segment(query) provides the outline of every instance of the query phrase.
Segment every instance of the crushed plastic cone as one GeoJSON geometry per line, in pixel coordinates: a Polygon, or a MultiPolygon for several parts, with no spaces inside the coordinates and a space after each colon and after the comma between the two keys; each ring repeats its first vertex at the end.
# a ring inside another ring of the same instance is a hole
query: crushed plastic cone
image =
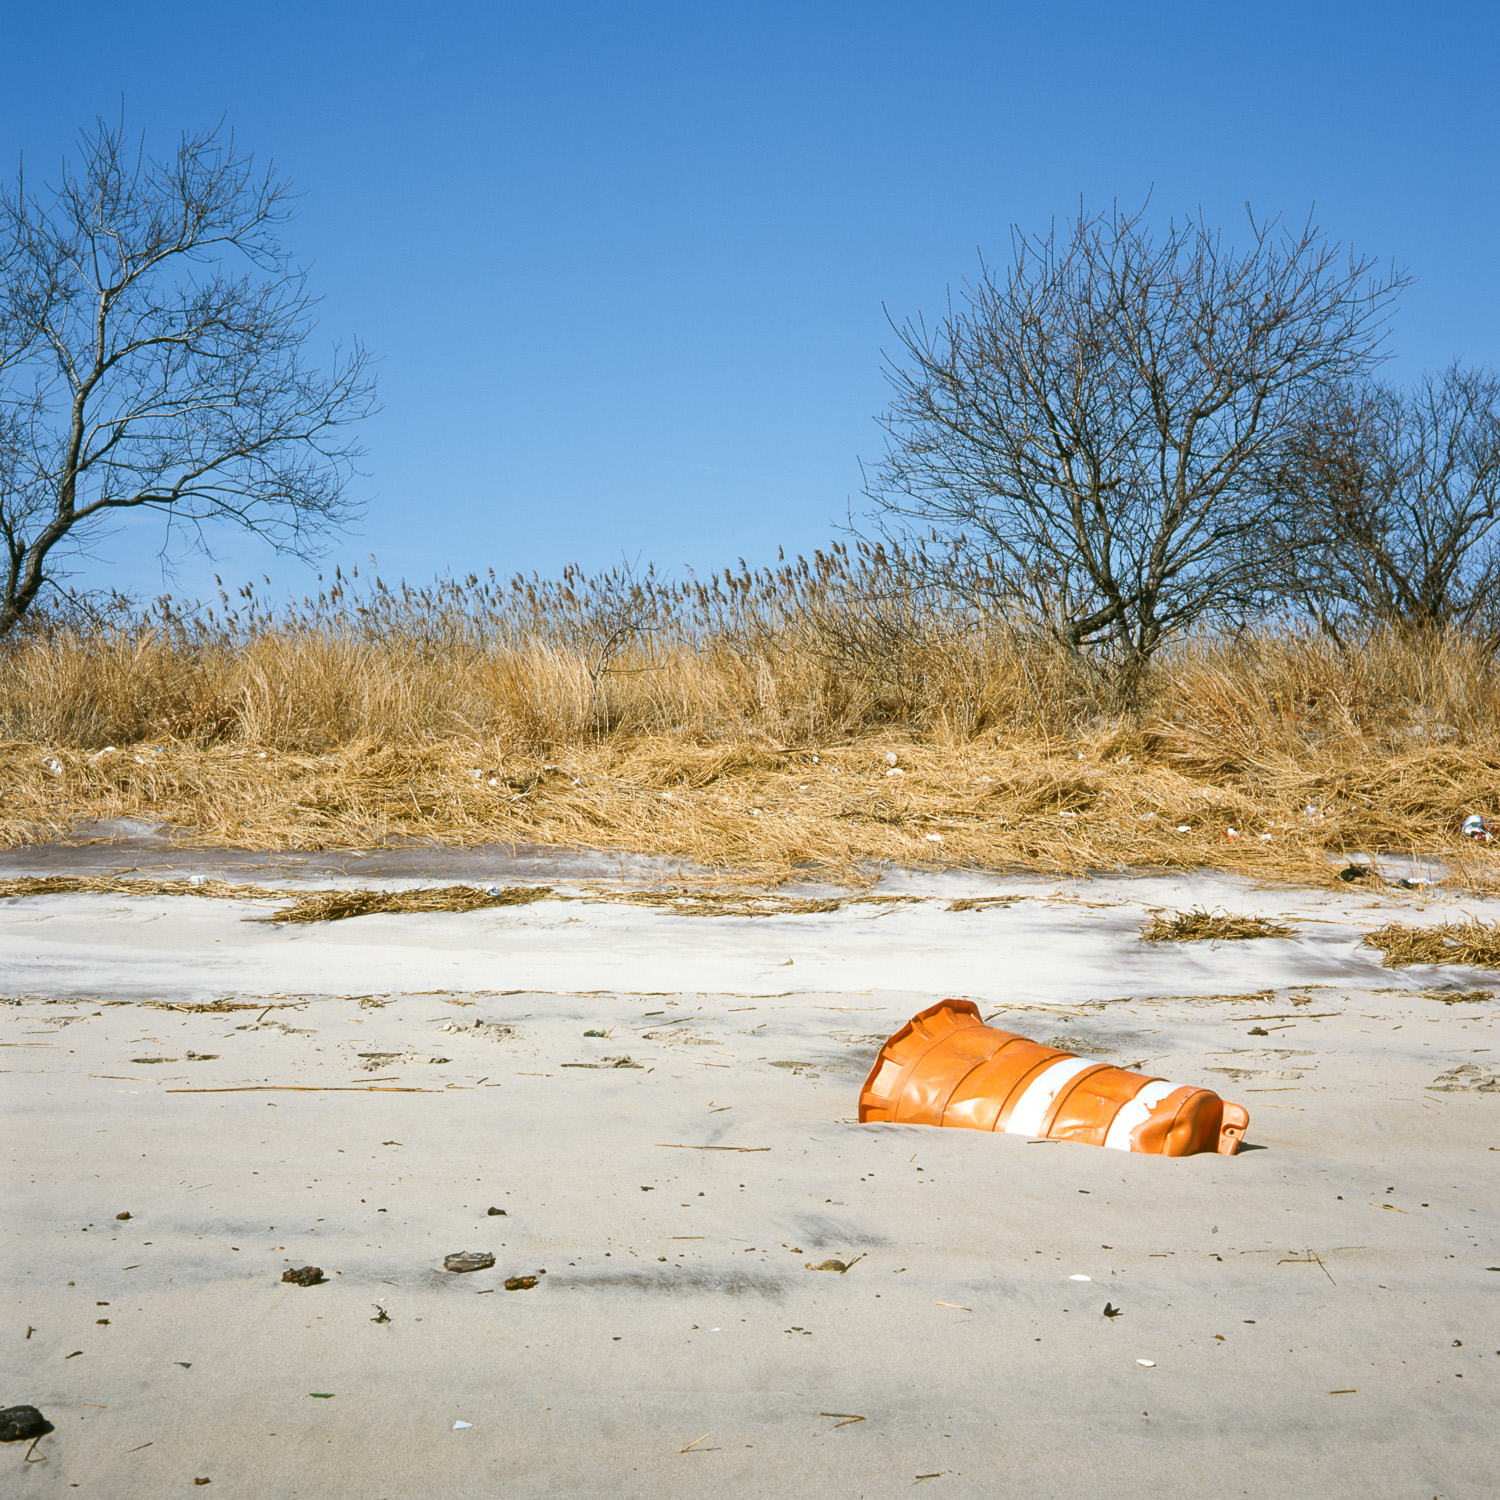
{"type": "Polygon", "coordinates": [[[1070,1140],[1145,1153],[1179,1156],[1203,1152],[1235,1153],[1248,1125],[1248,1111],[1206,1089],[1177,1084],[1090,1060],[984,1025],[978,1008],[970,1001],[945,1000],[918,1014],[886,1041],[860,1093],[858,1118],[862,1122],[885,1121],[971,1128],[1042,1138],[1070,1140]]]}

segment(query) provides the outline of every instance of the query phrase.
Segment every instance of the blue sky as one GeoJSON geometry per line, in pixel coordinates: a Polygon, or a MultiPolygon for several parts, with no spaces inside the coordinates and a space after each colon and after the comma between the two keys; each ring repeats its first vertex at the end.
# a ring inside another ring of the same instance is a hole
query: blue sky
{"type": "MultiPolygon", "coordinates": [[[[826,544],[861,488],[858,459],[878,454],[886,318],[937,309],[984,252],[1002,259],[1011,222],[1033,230],[1087,202],[1197,209],[1235,230],[1245,205],[1302,219],[1312,205],[1327,232],[1415,273],[1391,338],[1397,378],[1455,357],[1500,363],[1495,271],[1500,225],[1500,9],[1493,5],[1076,3],[732,3],[332,3],[39,5],[3,0],[0,34],[0,166],[47,172],[85,122],[119,111],[157,147],[224,115],[246,147],[274,161],[305,193],[288,239],[323,295],[322,331],[361,338],[380,358],[382,413],[366,425],[365,517],[327,558],[347,564],[375,552],[387,577],[608,565],[624,556],[705,571],[744,555],[752,564],[826,544]]],[[[279,588],[300,592],[312,575],[226,531],[217,564],[179,556],[177,589],[268,571],[279,588]]],[[[153,592],[163,586],[150,522],[104,542],[78,581],[153,592]]]]}

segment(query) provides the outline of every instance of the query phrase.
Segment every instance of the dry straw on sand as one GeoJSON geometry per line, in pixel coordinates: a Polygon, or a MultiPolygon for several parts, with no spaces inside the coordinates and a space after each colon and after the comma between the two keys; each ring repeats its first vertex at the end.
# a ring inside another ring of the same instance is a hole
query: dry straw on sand
{"type": "Polygon", "coordinates": [[[470,886],[449,886],[398,891],[376,891],[365,889],[323,891],[301,897],[292,905],[263,920],[276,923],[308,923],[338,920],[379,913],[463,912],[530,903],[547,898],[553,892],[550,886],[513,887],[491,890],[470,886]]]}
{"type": "Polygon", "coordinates": [[[1500,678],[1479,642],[1372,635],[1350,651],[1308,634],[1189,639],[1162,654],[1128,710],[1107,680],[1037,636],[912,589],[888,563],[837,554],[808,564],[679,587],[608,578],[501,586],[475,579],[426,592],[335,589],[295,611],[185,614],[170,605],[93,624],[40,623],[0,644],[0,843],[66,835],[102,819],[145,819],[194,842],[262,849],[367,848],[393,842],[528,843],[638,851],[771,882],[809,871],[858,885],[883,863],[1079,872],[1101,868],[1224,868],[1267,880],[1325,883],[1350,851],[1436,854],[1477,884],[1492,884],[1500,855],[1458,839],[1464,814],[1500,810],[1500,678]]]}
{"type": "MultiPolygon", "coordinates": [[[[274,923],[314,923],[391,913],[470,912],[547,900],[631,905],[667,911],[675,915],[703,917],[765,917],[832,913],[850,906],[919,903],[925,898],[902,895],[864,895],[811,899],[735,890],[639,889],[595,886],[562,893],[547,885],[488,888],[469,885],[412,888],[407,890],[331,889],[311,892],[231,883],[215,880],[162,880],[116,876],[49,876],[0,879],[0,899],[68,894],[104,894],[142,897],[192,895],[244,901],[288,901],[292,903],[269,917],[250,919],[274,923]]],[[[1006,898],[1001,902],[955,903],[948,909],[970,909],[975,905],[1008,905],[1021,898],[1006,898]]]]}
{"type": "Polygon", "coordinates": [[[1447,923],[1427,928],[1388,924],[1362,938],[1362,945],[1381,950],[1385,967],[1403,967],[1415,964],[1451,964],[1500,969],[1500,923],[1490,924],[1477,920],[1447,923]]]}
{"type": "Polygon", "coordinates": [[[1181,942],[1211,940],[1247,940],[1293,936],[1293,929],[1283,924],[1259,917],[1232,916],[1195,909],[1168,915],[1157,912],[1141,933],[1142,940],[1153,942],[1181,942]]]}
{"type": "Polygon", "coordinates": [[[296,898],[302,893],[255,885],[237,884],[216,879],[159,879],[128,877],[122,875],[58,876],[19,877],[0,880],[0,899],[66,894],[109,894],[139,896],[193,896],[218,899],[259,900],[296,898]]]}

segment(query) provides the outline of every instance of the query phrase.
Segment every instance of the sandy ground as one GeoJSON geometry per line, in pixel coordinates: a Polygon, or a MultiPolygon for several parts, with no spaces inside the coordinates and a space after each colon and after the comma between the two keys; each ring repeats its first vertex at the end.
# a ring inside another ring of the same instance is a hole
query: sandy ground
{"type": "MultiPolygon", "coordinates": [[[[587,901],[285,927],[252,902],[78,895],[0,902],[4,1127],[4,1403],[33,1402],[57,1425],[24,1466],[25,1443],[0,1450],[3,1493],[125,1500],[193,1492],[242,1497],[677,1496],[1347,1496],[1463,1500],[1497,1492],[1500,1100],[1492,975],[1450,968],[1389,971],[1357,939],[1381,922],[1498,913],[1484,902],[1389,891],[1290,892],[1172,876],[1090,880],[891,875],[878,890],[923,900],[780,918],[692,917],[587,901]],[[997,1025],[1155,1074],[1210,1086],[1250,1108],[1252,1150],[1176,1161],[977,1132],[853,1124],[859,1083],[887,1033],[942,995],[969,995],[997,1025]],[[1193,905],[1293,920],[1292,939],[1153,947],[1137,937],[1146,910],[1193,905]],[[450,1274],[445,1254],[492,1251],[494,1269],[450,1274]],[[282,1271],[313,1263],[328,1279],[308,1289],[281,1283],[282,1271]],[[951,913],[953,896],[1004,894],[1013,904],[951,913]]],[[[98,847],[8,853],[0,871],[121,868],[327,886],[351,867],[98,847]]],[[[536,853],[433,863],[437,880],[640,878],[617,861],[554,863],[536,853]]],[[[351,873],[394,889],[425,873],[409,852],[400,868],[371,859],[351,873]]]]}

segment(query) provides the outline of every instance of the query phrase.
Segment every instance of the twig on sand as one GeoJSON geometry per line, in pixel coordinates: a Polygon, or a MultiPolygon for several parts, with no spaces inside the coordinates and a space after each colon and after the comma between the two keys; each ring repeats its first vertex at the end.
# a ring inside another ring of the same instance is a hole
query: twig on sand
{"type": "Polygon", "coordinates": [[[705,1440],[711,1434],[705,1433],[705,1434],[679,1450],[679,1453],[685,1453],[689,1451],[705,1440]]]}
{"type": "Polygon", "coordinates": [[[1338,1285],[1316,1251],[1308,1249],[1302,1257],[1291,1256],[1285,1257],[1277,1261],[1277,1265],[1290,1263],[1309,1264],[1317,1264],[1332,1284],[1338,1285]]]}
{"type": "Polygon", "coordinates": [[[704,1145],[693,1145],[677,1143],[655,1143],[659,1148],[676,1149],[691,1149],[740,1152],[744,1153],[765,1152],[772,1148],[767,1147],[751,1148],[739,1146],[704,1145]]]}
{"type": "Polygon", "coordinates": [[[840,1418],[844,1419],[837,1422],[835,1426],[839,1427],[867,1420],[863,1415],[826,1412],[818,1412],[821,1417],[840,1418]]]}
{"type": "Polygon", "coordinates": [[[202,1093],[256,1091],[353,1091],[376,1092],[442,1092],[443,1090],[412,1087],[373,1086],[369,1085],[313,1086],[273,1085],[253,1085],[210,1088],[193,1088],[164,1090],[165,1093],[202,1093]]]}
{"type": "Polygon", "coordinates": [[[1308,1013],[1291,1012],[1283,1013],[1235,1017],[1237,1021],[1249,1020],[1254,1021],[1275,1020],[1279,1021],[1291,1018],[1299,1021],[1340,1016],[1343,1012],[1308,1013]]]}

